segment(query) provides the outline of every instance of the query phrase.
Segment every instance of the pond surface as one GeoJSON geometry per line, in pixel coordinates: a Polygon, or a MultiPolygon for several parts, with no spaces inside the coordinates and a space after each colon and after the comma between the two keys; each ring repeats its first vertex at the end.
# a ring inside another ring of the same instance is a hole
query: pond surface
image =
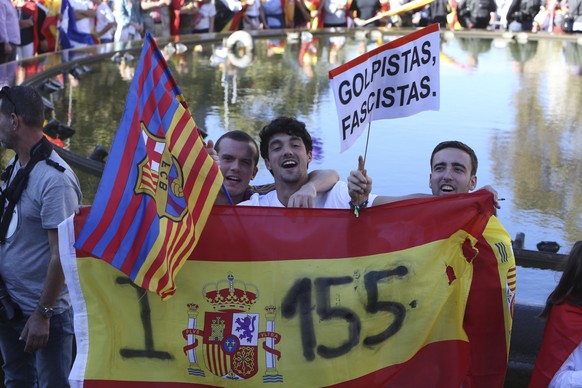
{"type": "MultiPolygon", "coordinates": [[[[532,249],[541,240],[557,241],[562,247],[560,253],[567,253],[575,241],[582,238],[582,42],[532,38],[525,44],[499,34],[483,38],[447,33],[442,34],[441,63],[441,109],[437,112],[424,112],[408,118],[372,122],[366,164],[369,174],[374,180],[374,192],[389,195],[401,195],[418,192],[428,192],[429,158],[434,145],[445,140],[460,140],[474,148],[479,159],[478,188],[490,183],[504,200],[498,216],[513,238],[519,232],[525,233],[525,248],[532,249]]],[[[350,150],[340,153],[338,118],[328,76],[329,70],[397,36],[379,33],[366,35],[352,32],[343,36],[297,34],[281,39],[256,39],[253,53],[240,56],[228,55],[219,39],[197,46],[184,40],[187,51],[169,58],[170,67],[198,124],[215,140],[226,131],[236,129],[246,130],[256,138],[261,127],[279,115],[295,116],[306,123],[314,139],[314,161],[310,168],[330,168],[338,170],[343,180],[357,165],[357,157],[365,152],[367,139],[363,135],[350,150]]],[[[81,155],[89,155],[96,144],[110,145],[122,115],[130,81],[140,52],[135,46],[129,53],[136,59],[113,61],[110,54],[99,62],[87,64],[92,70],[76,79],[68,74],[54,77],[64,83],[65,88],[48,96],[55,105],[54,117],[78,130],[68,147],[81,155]]],[[[87,204],[91,203],[99,180],[79,172],[87,204]]],[[[271,182],[271,177],[261,161],[255,184],[271,182]]]]}

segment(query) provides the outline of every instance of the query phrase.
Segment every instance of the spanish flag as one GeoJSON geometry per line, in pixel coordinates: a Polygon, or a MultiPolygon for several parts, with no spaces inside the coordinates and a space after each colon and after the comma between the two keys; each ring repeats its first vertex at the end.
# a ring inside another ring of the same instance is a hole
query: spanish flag
{"type": "Polygon", "coordinates": [[[474,271],[474,263],[479,257],[477,244],[494,210],[491,193],[483,192],[404,201],[364,210],[358,219],[349,210],[242,207],[214,206],[199,242],[176,280],[181,292],[165,303],[133,285],[125,274],[71,245],[75,237],[88,221],[86,211],[62,224],[59,229],[60,249],[67,283],[73,299],[78,352],[70,381],[84,387],[132,387],[231,386],[244,387],[269,386],[312,387],[331,386],[460,387],[469,372],[470,344],[463,326],[472,283],[483,281],[488,271],[474,271]]]}
{"type": "MultiPolygon", "coordinates": [[[[529,385],[530,388],[543,388],[547,387],[564,363],[582,342],[582,307],[569,304],[570,303],[565,303],[552,306],[546,322],[541,348],[538,354],[529,385]]],[[[563,380],[556,382],[559,387],[561,382],[568,381],[565,377],[563,380]]]]}
{"type": "Polygon", "coordinates": [[[156,292],[165,300],[175,293],[175,276],[195,247],[222,183],[222,176],[216,164],[208,154],[198,132],[196,124],[185,102],[180,90],[152,36],[147,33],[137,69],[127,97],[124,114],[114,140],[91,212],[74,246],[103,260],[127,275],[137,286],[156,292]]]}

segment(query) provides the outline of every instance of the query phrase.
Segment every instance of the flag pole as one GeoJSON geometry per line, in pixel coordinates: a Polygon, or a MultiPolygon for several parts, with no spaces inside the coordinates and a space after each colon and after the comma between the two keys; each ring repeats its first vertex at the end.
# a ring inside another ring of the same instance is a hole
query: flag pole
{"type": "Polygon", "coordinates": [[[371,124],[371,120],[368,125],[367,136],[365,148],[364,157],[364,168],[365,166],[367,155],[368,147],[370,135],[371,124]]]}

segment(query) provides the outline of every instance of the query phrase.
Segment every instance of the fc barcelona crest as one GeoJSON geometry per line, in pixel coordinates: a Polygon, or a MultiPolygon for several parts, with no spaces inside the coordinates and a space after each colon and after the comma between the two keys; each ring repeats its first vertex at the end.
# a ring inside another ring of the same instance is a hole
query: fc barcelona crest
{"type": "Polygon", "coordinates": [[[207,372],[219,377],[232,380],[244,380],[252,378],[259,372],[259,353],[265,354],[263,382],[283,382],[283,377],[277,372],[276,363],[281,356],[275,345],[279,343],[281,337],[275,330],[275,317],[276,309],[273,305],[265,307],[264,323],[265,331],[258,330],[263,326],[261,314],[250,311],[255,306],[259,296],[257,286],[235,279],[231,273],[226,279],[205,285],[202,291],[205,301],[211,305],[213,311],[205,311],[203,329],[197,328],[199,306],[194,303],[188,304],[188,328],[183,331],[183,335],[189,344],[183,348],[190,361],[189,374],[194,376],[205,377],[207,372]],[[198,363],[200,338],[202,341],[201,351],[205,366],[204,371],[198,363]],[[260,350],[258,343],[263,342],[260,350]]]}
{"type": "Polygon", "coordinates": [[[145,156],[138,165],[138,177],[134,191],[137,194],[146,194],[154,199],[159,217],[166,217],[174,221],[179,221],[183,219],[187,212],[186,203],[183,193],[183,174],[182,169],[178,162],[171,154],[167,146],[164,138],[154,135],[141,121],[142,138],[145,144],[146,152],[145,156]]]}

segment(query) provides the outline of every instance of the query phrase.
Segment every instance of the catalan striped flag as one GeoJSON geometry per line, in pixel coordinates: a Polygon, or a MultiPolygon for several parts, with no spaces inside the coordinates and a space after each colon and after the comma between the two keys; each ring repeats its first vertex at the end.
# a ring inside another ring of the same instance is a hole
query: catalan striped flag
{"type": "Polygon", "coordinates": [[[106,261],[127,275],[136,285],[157,293],[165,300],[175,293],[175,276],[195,247],[222,183],[222,176],[216,164],[206,151],[195,122],[186,104],[181,92],[152,36],[147,33],[140,60],[127,97],[124,114],[112,145],[109,158],[89,216],[76,241],[76,248],[106,261]]]}

